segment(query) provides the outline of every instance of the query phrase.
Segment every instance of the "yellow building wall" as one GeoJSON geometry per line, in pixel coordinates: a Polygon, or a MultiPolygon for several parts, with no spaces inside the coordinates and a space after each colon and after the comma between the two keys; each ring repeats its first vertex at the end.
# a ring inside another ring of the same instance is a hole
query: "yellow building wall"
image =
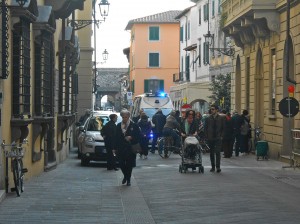
{"type": "MultiPolygon", "coordinates": [[[[288,93],[287,88],[283,85],[290,85],[291,83],[286,84],[286,75],[284,69],[285,57],[284,52],[286,36],[286,12],[284,11],[279,15],[280,21],[280,33],[271,32],[270,37],[256,39],[256,42],[245,46],[244,49],[237,48],[233,64],[234,71],[232,81],[232,102],[233,108],[238,108],[234,101],[238,94],[241,94],[241,102],[239,102],[242,110],[247,108],[246,101],[247,97],[246,88],[246,58],[250,56],[250,74],[249,111],[252,128],[256,127],[258,119],[263,121],[263,138],[268,141],[270,151],[268,152],[272,158],[278,158],[285,149],[283,148],[284,142],[284,119],[291,119],[291,128],[300,128],[300,112],[294,118],[284,118],[279,109],[279,103],[288,93]],[[271,107],[271,91],[270,87],[271,59],[270,55],[272,49],[276,49],[276,110],[275,115],[271,115],[270,111],[271,107]],[[256,97],[256,83],[259,78],[257,74],[257,52],[260,48],[262,53],[263,87],[263,93],[258,97],[262,99],[256,97]],[[237,78],[236,69],[237,56],[240,56],[241,76],[241,93],[234,92],[237,78]],[[262,109],[263,113],[257,113],[257,111],[262,109]],[[258,100],[262,101],[263,103],[259,104],[258,100]]],[[[300,83],[300,37],[299,31],[300,27],[300,16],[298,12],[300,11],[300,4],[297,4],[295,7],[291,8],[290,15],[290,34],[292,39],[294,60],[294,67],[289,69],[294,71],[295,82],[300,83]]],[[[299,101],[300,97],[300,89],[296,84],[294,97],[299,101]]],[[[293,147],[292,143],[293,139],[290,137],[291,147],[293,147]]],[[[285,1],[281,1],[281,5],[287,2],[285,1]]]]}

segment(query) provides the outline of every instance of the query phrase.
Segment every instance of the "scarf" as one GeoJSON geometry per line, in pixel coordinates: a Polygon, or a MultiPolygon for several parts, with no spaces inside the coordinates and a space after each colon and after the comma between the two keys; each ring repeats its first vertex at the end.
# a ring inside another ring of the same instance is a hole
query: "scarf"
{"type": "Polygon", "coordinates": [[[125,135],[126,132],[128,127],[129,127],[130,121],[130,119],[128,119],[127,123],[123,123],[122,121],[121,125],[122,133],[125,135]]]}

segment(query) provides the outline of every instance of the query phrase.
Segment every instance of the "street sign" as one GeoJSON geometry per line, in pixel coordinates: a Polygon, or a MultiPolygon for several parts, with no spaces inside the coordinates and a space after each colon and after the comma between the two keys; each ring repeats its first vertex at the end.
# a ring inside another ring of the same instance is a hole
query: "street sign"
{"type": "Polygon", "coordinates": [[[282,115],[286,117],[294,117],[299,111],[299,103],[295,98],[291,97],[286,97],[282,99],[279,104],[279,110],[282,115]]]}
{"type": "Polygon", "coordinates": [[[127,92],[127,100],[132,99],[132,92],[127,92]]]}

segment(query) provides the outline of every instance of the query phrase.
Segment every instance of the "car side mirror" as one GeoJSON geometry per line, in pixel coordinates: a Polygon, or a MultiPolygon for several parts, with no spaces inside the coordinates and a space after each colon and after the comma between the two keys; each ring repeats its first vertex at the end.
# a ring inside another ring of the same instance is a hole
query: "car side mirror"
{"type": "Polygon", "coordinates": [[[80,126],[79,129],[80,132],[84,132],[85,130],[86,129],[82,126],[80,126]]]}

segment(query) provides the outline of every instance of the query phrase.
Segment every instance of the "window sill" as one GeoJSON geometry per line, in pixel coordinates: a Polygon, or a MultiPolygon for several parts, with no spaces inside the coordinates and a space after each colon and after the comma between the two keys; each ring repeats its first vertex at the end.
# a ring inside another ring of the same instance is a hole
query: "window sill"
{"type": "Polygon", "coordinates": [[[271,120],[276,120],[276,115],[274,115],[270,114],[269,116],[268,114],[268,119],[271,120]]]}

